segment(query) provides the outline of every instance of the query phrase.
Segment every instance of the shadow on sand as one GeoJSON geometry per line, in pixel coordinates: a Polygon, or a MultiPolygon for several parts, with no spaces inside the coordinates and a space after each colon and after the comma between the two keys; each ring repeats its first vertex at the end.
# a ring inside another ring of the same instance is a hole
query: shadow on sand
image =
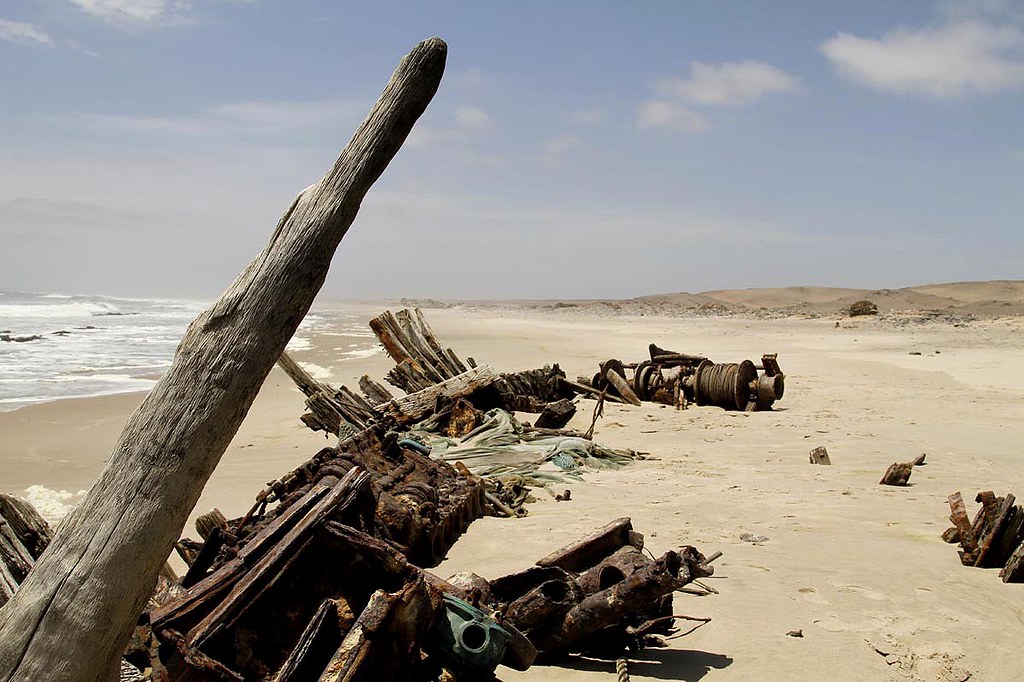
{"type": "MultiPolygon", "coordinates": [[[[631,653],[628,657],[629,661],[628,668],[631,676],[690,682],[701,680],[712,669],[723,669],[733,662],[733,658],[720,654],[694,650],[656,649],[646,649],[640,652],[631,653]]],[[[550,662],[546,665],[568,669],[615,674],[615,661],[582,656],[572,656],[550,662]]]]}

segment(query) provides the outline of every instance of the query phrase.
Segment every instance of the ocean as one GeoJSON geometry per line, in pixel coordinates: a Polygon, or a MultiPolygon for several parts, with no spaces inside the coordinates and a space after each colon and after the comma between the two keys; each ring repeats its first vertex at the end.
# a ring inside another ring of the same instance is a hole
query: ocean
{"type": "MultiPolygon", "coordinates": [[[[67,398],[86,397],[148,390],[171,364],[176,347],[191,321],[211,303],[206,300],[140,298],[44,293],[0,292],[0,412],[11,411],[33,404],[67,398]]],[[[304,367],[316,378],[340,384],[342,377],[332,375],[332,370],[343,372],[345,362],[382,352],[367,322],[380,311],[374,307],[353,305],[341,310],[311,310],[287,346],[289,351],[297,353],[304,367]],[[331,362],[332,368],[318,366],[303,356],[315,334],[331,362]]],[[[36,484],[15,493],[31,502],[49,523],[57,524],[85,495],[85,490],[69,491],[36,484]]]]}
{"type": "MultiPolygon", "coordinates": [[[[10,411],[30,404],[66,398],[94,396],[148,390],[172,361],[175,350],[188,325],[210,302],[205,300],[131,298],[40,293],[0,292],[0,411],[10,411]]],[[[344,338],[345,344],[335,349],[339,360],[367,356],[378,351],[364,315],[315,311],[308,314],[287,348],[297,352],[311,347],[307,336],[316,332],[344,338]]],[[[313,373],[328,379],[327,369],[312,366],[313,373]]]]}

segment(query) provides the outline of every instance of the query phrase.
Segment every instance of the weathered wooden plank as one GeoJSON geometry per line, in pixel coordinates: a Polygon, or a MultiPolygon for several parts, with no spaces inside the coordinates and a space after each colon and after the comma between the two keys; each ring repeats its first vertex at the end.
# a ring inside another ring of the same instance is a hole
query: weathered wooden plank
{"type": "Polygon", "coordinates": [[[266,589],[279,577],[287,573],[283,568],[301,554],[300,547],[309,541],[310,533],[324,522],[329,514],[356,498],[361,487],[369,484],[369,474],[355,467],[340,481],[296,524],[242,577],[227,596],[197,625],[187,635],[188,644],[193,647],[201,647],[203,643],[219,631],[231,627],[232,623],[258,593],[266,589]]]}
{"type": "Polygon", "coordinates": [[[421,661],[420,647],[423,638],[432,625],[441,606],[441,594],[419,574],[407,582],[401,589],[394,593],[376,590],[319,678],[319,682],[339,682],[361,680],[385,680],[416,679],[415,671],[421,661]]]}
{"type": "Polygon", "coordinates": [[[370,320],[369,325],[380,343],[381,343],[389,357],[397,364],[413,359],[412,355],[406,348],[400,335],[396,335],[391,328],[386,317],[387,312],[370,320]]]}
{"type": "Polygon", "coordinates": [[[278,366],[287,374],[301,391],[308,397],[310,397],[318,393],[330,393],[330,388],[320,382],[313,377],[296,361],[286,352],[282,352],[277,361],[278,366]]]}
{"type": "Polygon", "coordinates": [[[368,402],[374,406],[392,400],[394,397],[384,386],[375,381],[367,375],[363,375],[359,381],[359,385],[360,389],[366,397],[368,402]]]}
{"type": "Polygon", "coordinates": [[[624,377],[612,368],[608,368],[604,375],[606,379],[626,402],[635,406],[641,406],[641,402],[624,377]]]}
{"type": "Polygon", "coordinates": [[[438,380],[443,380],[454,376],[449,370],[444,360],[438,357],[417,328],[412,315],[408,309],[402,309],[396,314],[396,318],[408,344],[412,347],[415,356],[422,366],[429,371],[432,376],[436,376],[438,380]]]}
{"type": "Polygon", "coordinates": [[[599,397],[603,395],[606,401],[620,403],[625,403],[624,400],[616,396],[607,394],[606,392],[596,389],[590,386],[561,377],[559,381],[573,389],[577,393],[590,395],[595,397],[599,397]]]}
{"type": "Polygon", "coordinates": [[[215,572],[205,578],[179,597],[150,612],[150,618],[154,628],[176,627],[176,623],[189,617],[194,612],[200,612],[218,595],[233,586],[247,566],[253,565],[271,548],[275,545],[332,490],[332,486],[322,483],[314,486],[298,500],[291,504],[286,511],[249,539],[236,558],[219,567],[215,572]]]}
{"type": "Polygon", "coordinates": [[[1021,543],[1011,555],[1003,569],[1000,572],[1000,576],[1003,582],[1009,583],[1011,582],[1015,583],[1024,582],[1024,543],[1021,543]]]}
{"type": "Polygon", "coordinates": [[[884,485],[897,486],[906,486],[913,471],[914,464],[911,461],[906,463],[893,463],[886,471],[879,483],[884,485]]]}
{"type": "Polygon", "coordinates": [[[4,561],[0,560],[0,607],[6,604],[14,595],[17,592],[20,582],[14,575],[11,570],[4,561]]]}
{"type": "Polygon", "coordinates": [[[598,529],[586,537],[559,549],[536,562],[541,567],[555,566],[564,570],[578,572],[590,567],[622,547],[631,544],[643,548],[642,535],[632,533],[632,526],[630,517],[622,517],[598,529]]]}
{"type": "Polygon", "coordinates": [[[1013,494],[1008,493],[1003,500],[997,516],[988,533],[978,541],[978,554],[974,565],[980,567],[992,567],[990,556],[992,550],[998,543],[1007,521],[1013,509],[1015,498],[1013,494]]]}
{"type": "Polygon", "coordinates": [[[10,572],[19,583],[25,579],[35,562],[34,559],[13,529],[4,519],[0,517],[0,561],[10,572]]]}
{"type": "Polygon", "coordinates": [[[345,599],[327,599],[321,605],[300,637],[295,647],[271,682],[304,682],[319,676],[342,640],[344,635],[352,626],[356,617],[345,599]]]}
{"type": "Polygon", "coordinates": [[[406,424],[421,419],[433,410],[438,397],[443,396],[452,400],[469,395],[480,388],[484,388],[498,381],[499,375],[489,366],[485,365],[466,372],[455,377],[433,385],[399,399],[393,400],[376,408],[380,413],[391,417],[401,424],[406,424]]]}
{"type": "Polygon", "coordinates": [[[267,374],[311,305],[326,276],[335,249],[353,221],[365,195],[393,158],[438,88],[444,68],[447,46],[438,38],[419,44],[399,65],[382,96],[324,178],[302,192],[278,224],[269,243],[223,295],[191,325],[177,351],[174,362],[127,423],[105,469],[84,500],[64,522],[16,595],[0,612],[0,681],[58,679],[64,682],[92,682],[113,677],[133,627],[160,570],[199,495],[244,418],[267,374]]]}
{"type": "Polygon", "coordinates": [[[10,495],[0,493],[0,516],[8,522],[32,557],[37,559],[47,547],[52,539],[53,533],[49,525],[29,502],[10,495]]]}
{"type": "Polygon", "coordinates": [[[413,393],[433,385],[435,382],[429,378],[423,373],[418,364],[414,359],[408,359],[402,361],[393,368],[385,375],[385,379],[390,383],[408,393],[413,393]]]}
{"type": "Polygon", "coordinates": [[[962,562],[966,565],[972,565],[977,549],[977,543],[971,523],[967,515],[966,509],[960,492],[958,491],[947,497],[951,512],[949,519],[958,531],[959,539],[963,552],[961,556],[962,562]]]}
{"type": "Polygon", "coordinates": [[[465,372],[469,369],[458,357],[452,349],[443,347],[433,330],[426,320],[420,308],[415,308],[413,312],[417,326],[423,337],[439,357],[442,357],[447,364],[452,376],[465,372]]]}

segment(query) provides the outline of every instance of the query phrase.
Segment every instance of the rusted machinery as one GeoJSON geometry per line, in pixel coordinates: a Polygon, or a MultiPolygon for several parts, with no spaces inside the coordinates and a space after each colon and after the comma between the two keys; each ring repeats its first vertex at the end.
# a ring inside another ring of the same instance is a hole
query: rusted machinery
{"type": "Polygon", "coordinates": [[[125,658],[135,666],[152,670],[152,680],[202,682],[218,680],[284,682],[377,679],[436,680],[445,669],[449,679],[491,679],[498,662],[523,671],[539,656],[598,650],[612,654],[643,646],[671,629],[673,592],[713,571],[706,558],[691,546],[655,558],[643,553],[643,536],[633,530],[629,518],[621,518],[538,561],[533,568],[489,581],[470,573],[444,580],[413,565],[414,551],[434,564],[479,506],[479,480],[436,462],[437,506],[449,509],[448,519],[421,524],[395,507],[429,519],[432,509],[417,492],[403,499],[423,471],[417,452],[396,444],[393,474],[365,471],[360,464],[379,465],[374,450],[387,457],[383,442],[369,438],[339,451],[327,449],[271,487],[257,505],[279,499],[278,505],[229,523],[212,523],[212,532],[192,560],[192,572],[212,555],[198,580],[170,586],[144,616],[125,658]],[[446,496],[451,476],[467,478],[476,485],[453,485],[458,494],[446,496]],[[434,539],[422,544],[409,536],[434,539]]]}
{"type": "Polygon", "coordinates": [[[468,599],[486,604],[497,613],[500,621],[524,633],[537,649],[540,659],[567,652],[598,652],[603,655],[617,655],[627,648],[643,648],[649,636],[669,632],[673,620],[672,593],[692,581],[714,574],[709,561],[693,547],[683,547],[656,558],[643,552],[644,537],[633,530],[630,518],[619,518],[591,534],[537,561],[534,567],[489,582],[473,574],[459,574],[449,579],[468,599]]]}
{"type": "Polygon", "coordinates": [[[628,382],[629,391],[638,399],[683,407],[688,403],[717,406],[726,409],[746,411],[767,410],[784,395],[786,377],[779,367],[776,354],[763,354],[760,367],[748,359],[738,363],[716,363],[703,356],[680,353],[660,348],[654,344],[649,344],[650,359],[634,365],[628,365],[614,359],[601,363],[599,372],[588,383],[592,388],[612,393],[628,402],[632,402],[628,391],[626,396],[616,380],[616,375],[626,378],[628,369],[634,370],[628,382]]]}

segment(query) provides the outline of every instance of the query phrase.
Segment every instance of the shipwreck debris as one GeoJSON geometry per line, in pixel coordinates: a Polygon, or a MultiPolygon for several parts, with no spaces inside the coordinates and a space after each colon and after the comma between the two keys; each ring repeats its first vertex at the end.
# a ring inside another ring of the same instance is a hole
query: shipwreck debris
{"type": "Polygon", "coordinates": [[[575,406],[570,400],[576,393],[560,382],[566,376],[557,365],[500,375],[491,367],[468,359],[464,362],[453,349],[443,346],[419,308],[385,312],[371,320],[369,326],[395,365],[386,375],[386,380],[407,395],[395,397],[383,386],[366,375],[359,379],[358,392],[343,385],[336,388],[315,379],[285,352],[277,362],[305,395],[308,412],[301,419],[308,427],[344,438],[350,437],[376,423],[408,425],[429,417],[435,427],[445,427],[451,422],[452,408],[462,400],[482,410],[500,407],[507,410],[540,414],[537,427],[556,429],[564,427],[575,413],[575,406]]]}
{"type": "Polygon", "coordinates": [[[650,359],[636,364],[625,364],[616,359],[610,359],[600,364],[598,373],[591,379],[581,377],[577,382],[563,381],[565,385],[580,394],[595,397],[605,393],[606,399],[637,405],[644,401],[656,402],[683,409],[688,404],[711,405],[733,410],[748,411],[767,410],[784,395],[785,376],[779,367],[776,354],[763,354],[760,367],[748,359],[738,363],[715,363],[703,356],[680,353],[663,349],[652,343],[649,348],[650,359]],[[632,369],[632,377],[627,379],[627,369],[632,369]]]}
{"type": "Polygon", "coordinates": [[[913,461],[902,463],[893,463],[886,471],[879,483],[883,485],[896,486],[906,486],[913,471],[915,464],[913,461]]]}
{"type": "MultiPolygon", "coordinates": [[[[615,653],[642,646],[651,637],[672,627],[672,592],[714,571],[698,551],[688,546],[654,559],[642,552],[643,536],[633,530],[629,518],[620,519],[538,561],[536,567],[490,581],[471,574],[459,574],[445,581],[415,565],[413,559],[428,556],[433,566],[439,557],[423,554],[422,543],[396,539],[392,510],[381,500],[385,494],[379,459],[371,452],[386,446],[365,436],[332,458],[321,451],[306,469],[297,470],[260,495],[261,502],[278,504],[223,526],[214,524],[206,543],[217,542],[216,559],[201,579],[183,592],[154,604],[142,620],[144,633],[129,659],[135,666],[163,671],[165,680],[253,680],[283,682],[304,680],[379,679],[437,680],[443,670],[452,679],[486,679],[500,662],[516,669],[528,669],[538,653],[546,657],[598,647],[615,653]],[[341,460],[355,455],[377,470],[365,470],[355,461],[339,479],[341,460]]],[[[414,449],[400,448],[397,452],[415,463],[405,477],[425,464],[414,449]]],[[[429,527],[420,525],[420,536],[430,536],[429,527]]]]}
{"type": "Polygon", "coordinates": [[[823,446],[818,446],[811,450],[809,454],[809,460],[811,464],[824,465],[831,465],[831,461],[827,449],[823,446]]]}
{"type": "Polygon", "coordinates": [[[982,505],[970,522],[960,491],[951,494],[947,500],[951,511],[950,520],[954,525],[942,534],[943,541],[960,544],[959,556],[963,565],[986,568],[1000,568],[1000,576],[1004,582],[1024,582],[1024,509],[1015,503],[1015,496],[1009,492],[1005,497],[996,497],[993,491],[983,491],[978,493],[975,500],[982,505]]]}
{"type": "Polygon", "coordinates": [[[705,557],[690,546],[668,553],[656,559],[643,553],[644,538],[633,530],[630,518],[621,518],[538,561],[534,567],[490,581],[471,574],[454,575],[450,582],[468,586],[482,600],[489,600],[502,622],[524,632],[537,649],[542,660],[567,653],[597,650],[604,656],[615,655],[629,648],[641,648],[650,634],[667,632],[672,622],[672,593],[693,581],[714,573],[705,557]]]}

